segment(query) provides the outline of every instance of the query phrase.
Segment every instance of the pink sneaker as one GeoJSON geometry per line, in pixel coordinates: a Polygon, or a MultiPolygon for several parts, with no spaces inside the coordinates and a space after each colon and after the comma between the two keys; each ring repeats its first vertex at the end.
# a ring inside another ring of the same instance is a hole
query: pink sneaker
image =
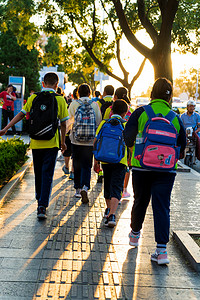
{"type": "Polygon", "coordinates": [[[122,197],[123,198],[129,198],[131,195],[127,192],[123,192],[122,197]]]}
{"type": "Polygon", "coordinates": [[[140,234],[136,235],[133,234],[132,231],[131,231],[128,236],[129,236],[129,245],[133,246],[138,247],[139,243],[140,234]]]}
{"type": "Polygon", "coordinates": [[[167,251],[166,250],[159,253],[158,254],[156,249],[155,251],[156,252],[152,254],[151,257],[151,261],[154,261],[158,263],[159,264],[169,264],[169,260],[167,255],[167,251]]]}

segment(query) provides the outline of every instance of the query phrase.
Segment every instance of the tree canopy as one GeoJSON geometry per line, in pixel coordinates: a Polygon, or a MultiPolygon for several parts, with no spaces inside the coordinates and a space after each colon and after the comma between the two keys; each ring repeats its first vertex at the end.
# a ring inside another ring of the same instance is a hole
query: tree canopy
{"type": "Polygon", "coordinates": [[[34,48],[29,51],[25,45],[19,45],[16,38],[10,30],[9,30],[4,33],[0,33],[0,81],[3,85],[3,89],[8,84],[8,80],[9,76],[24,76],[26,80],[25,79],[26,93],[25,97],[29,96],[29,90],[32,89],[37,91],[39,87],[39,69],[40,67],[38,59],[38,51],[34,48]]]}
{"type": "MultiPolygon", "coordinates": [[[[183,70],[178,78],[174,80],[174,94],[179,95],[182,93],[187,93],[188,95],[188,97],[195,97],[197,82],[197,69],[193,68],[188,69],[190,70],[183,70]]],[[[198,94],[200,94],[200,86],[198,89],[198,94]]]]}
{"type": "Polygon", "coordinates": [[[199,45],[200,4],[198,0],[134,0],[130,1],[124,0],[83,0],[70,0],[66,1],[54,0],[51,6],[52,1],[45,0],[41,2],[41,7],[46,9],[47,17],[46,30],[55,31],[61,33],[65,33],[69,32],[73,29],[84,47],[98,66],[105,72],[122,83],[125,87],[127,84],[128,71],[124,68],[120,55],[120,42],[123,35],[125,35],[130,44],[140,53],[152,63],[155,73],[155,78],[163,76],[172,80],[173,76],[172,71],[171,54],[173,41],[174,47],[184,52],[189,51],[196,53],[199,45]],[[112,58],[116,58],[118,61],[123,74],[122,78],[115,74],[113,72],[109,65],[112,58]],[[143,44],[136,34],[142,30],[145,30],[149,37],[150,43],[147,38],[143,44]],[[105,16],[102,21],[102,8],[104,11],[105,16]],[[107,29],[111,27],[113,29],[112,33],[107,29]]]}

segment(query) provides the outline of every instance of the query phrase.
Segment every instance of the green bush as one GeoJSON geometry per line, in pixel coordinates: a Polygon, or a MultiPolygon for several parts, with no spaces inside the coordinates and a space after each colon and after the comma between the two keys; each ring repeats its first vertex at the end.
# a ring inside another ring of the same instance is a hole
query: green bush
{"type": "Polygon", "coordinates": [[[24,141],[19,138],[13,138],[9,140],[4,140],[0,137],[0,187],[7,181],[19,170],[22,165],[27,159],[26,150],[27,152],[28,145],[23,142],[24,141]]]}

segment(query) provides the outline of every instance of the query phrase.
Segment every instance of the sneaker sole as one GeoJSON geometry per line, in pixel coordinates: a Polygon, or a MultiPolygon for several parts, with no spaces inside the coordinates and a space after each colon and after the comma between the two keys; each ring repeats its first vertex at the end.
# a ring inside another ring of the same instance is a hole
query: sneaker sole
{"type": "Polygon", "coordinates": [[[116,222],[110,222],[107,224],[104,223],[105,226],[111,228],[115,227],[116,226],[116,222]]]}
{"type": "Polygon", "coordinates": [[[112,221],[111,221],[106,224],[104,223],[105,226],[111,228],[115,227],[116,226],[116,222],[112,221]]]}
{"type": "Polygon", "coordinates": [[[108,225],[109,228],[112,228],[116,226],[116,222],[109,222],[108,225]]]}
{"type": "Polygon", "coordinates": [[[134,243],[129,241],[129,245],[137,247],[139,246],[139,243],[134,243]]]}
{"type": "Polygon", "coordinates": [[[43,220],[47,218],[47,216],[43,214],[38,214],[37,217],[38,219],[43,220]]]}
{"type": "Polygon", "coordinates": [[[80,195],[74,195],[75,198],[79,198],[79,199],[83,197],[80,195]]]}
{"type": "Polygon", "coordinates": [[[169,259],[161,259],[159,260],[155,258],[151,258],[151,261],[157,262],[159,265],[165,264],[169,264],[169,259]]]}
{"type": "Polygon", "coordinates": [[[83,190],[82,192],[81,190],[81,194],[82,200],[81,198],[82,203],[87,204],[89,201],[88,197],[87,192],[83,190]]]}

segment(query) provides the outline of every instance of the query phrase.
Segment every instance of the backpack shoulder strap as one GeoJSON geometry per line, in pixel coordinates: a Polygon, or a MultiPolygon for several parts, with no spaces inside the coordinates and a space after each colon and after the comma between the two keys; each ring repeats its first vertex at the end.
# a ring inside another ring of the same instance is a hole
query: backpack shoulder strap
{"type": "Polygon", "coordinates": [[[151,119],[157,115],[155,114],[152,107],[150,106],[152,105],[147,105],[143,106],[143,107],[149,119],[151,119]]]}
{"type": "Polygon", "coordinates": [[[84,103],[80,100],[75,100],[81,105],[84,103]]]}
{"type": "Polygon", "coordinates": [[[106,101],[103,99],[99,99],[101,100],[97,100],[103,105],[106,101]]]}
{"type": "Polygon", "coordinates": [[[172,122],[177,115],[174,111],[170,110],[169,113],[164,117],[171,122],[172,122]]]}
{"type": "Polygon", "coordinates": [[[92,100],[89,100],[88,103],[89,104],[91,105],[93,102],[92,100]]]}

